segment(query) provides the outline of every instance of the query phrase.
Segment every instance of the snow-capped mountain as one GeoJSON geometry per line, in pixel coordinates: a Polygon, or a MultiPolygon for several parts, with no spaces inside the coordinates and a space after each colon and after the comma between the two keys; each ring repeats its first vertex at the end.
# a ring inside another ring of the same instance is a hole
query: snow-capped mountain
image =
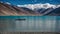
{"type": "Polygon", "coordinates": [[[34,10],[34,11],[43,15],[47,14],[54,10],[55,10],[55,9],[60,7],[60,5],[55,5],[47,3],[43,4],[33,4],[21,5],[16,5],[19,7],[24,7],[34,10]]]}
{"type": "Polygon", "coordinates": [[[19,5],[16,6],[20,7],[25,7],[33,10],[37,8],[38,9],[43,8],[48,9],[46,8],[51,8],[56,9],[54,8],[60,7],[60,5],[55,5],[47,3],[43,4],[39,3],[41,4],[31,4],[19,5]]]}
{"type": "Polygon", "coordinates": [[[16,5],[10,5],[12,4],[8,2],[2,3],[4,2],[0,2],[0,15],[20,15],[18,16],[23,15],[39,15],[39,16],[43,15],[41,16],[46,15],[51,15],[55,16],[53,15],[59,16],[60,14],[60,5],[55,5],[47,3],[43,4],[30,4],[24,5],[20,5],[14,6],[16,5]]]}
{"type": "MultiPolygon", "coordinates": [[[[43,9],[52,8],[54,9],[60,7],[60,5],[56,5],[48,3],[42,4],[43,3],[40,3],[36,4],[30,4],[18,5],[15,6],[19,7],[24,7],[34,10],[34,9],[38,9],[45,8],[43,9]]],[[[3,3],[5,2],[0,1],[0,3],[2,3],[10,5],[12,4],[8,2],[3,3]]]]}

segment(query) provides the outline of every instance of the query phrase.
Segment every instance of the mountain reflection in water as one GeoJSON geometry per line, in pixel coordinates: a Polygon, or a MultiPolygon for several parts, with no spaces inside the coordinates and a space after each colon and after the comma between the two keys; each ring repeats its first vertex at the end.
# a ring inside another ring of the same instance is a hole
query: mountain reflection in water
{"type": "Polygon", "coordinates": [[[15,17],[11,16],[6,16],[2,17],[1,15],[0,19],[0,23],[1,27],[0,25],[0,31],[14,31],[27,32],[57,32],[55,31],[60,32],[60,18],[59,20],[60,17],[56,16],[13,16],[15,17]],[[20,21],[21,20],[23,21],[20,21]]]}

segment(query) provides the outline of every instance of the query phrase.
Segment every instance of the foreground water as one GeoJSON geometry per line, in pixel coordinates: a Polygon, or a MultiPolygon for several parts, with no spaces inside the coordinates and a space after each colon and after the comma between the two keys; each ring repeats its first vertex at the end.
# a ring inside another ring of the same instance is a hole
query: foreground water
{"type": "Polygon", "coordinates": [[[0,15],[0,25],[1,25],[2,23],[3,26],[1,28],[1,26],[0,27],[0,31],[14,31],[27,32],[60,32],[60,16],[3,16],[5,17],[1,16],[0,15]],[[18,20],[17,21],[17,19],[18,19],[18,20]],[[21,20],[20,21],[20,19],[21,19],[21,20]]]}

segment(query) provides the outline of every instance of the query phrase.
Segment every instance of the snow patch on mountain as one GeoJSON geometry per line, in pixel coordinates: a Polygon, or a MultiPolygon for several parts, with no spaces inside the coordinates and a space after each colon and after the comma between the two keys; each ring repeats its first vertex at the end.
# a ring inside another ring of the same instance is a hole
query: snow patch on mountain
{"type": "Polygon", "coordinates": [[[0,3],[3,3],[1,0],[0,3]]]}
{"type": "Polygon", "coordinates": [[[43,4],[39,3],[41,4],[31,4],[19,5],[16,6],[20,7],[24,7],[34,10],[36,8],[43,8],[47,9],[48,8],[54,8],[54,9],[58,7],[60,7],[60,5],[55,5],[47,3],[43,4]]]}
{"type": "Polygon", "coordinates": [[[10,5],[12,4],[8,2],[4,2],[0,1],[0,3],[2,3],[10,5]]]}
{"type": "Polygon", "coordinates": [[[10,5],[12,4],[8,2],[7,2],[4,3],[10,5]]]}

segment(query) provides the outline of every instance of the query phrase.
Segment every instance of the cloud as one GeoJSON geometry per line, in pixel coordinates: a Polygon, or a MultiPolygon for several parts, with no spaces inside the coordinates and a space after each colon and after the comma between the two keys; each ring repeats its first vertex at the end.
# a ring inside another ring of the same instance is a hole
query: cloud
{"type": "Polygon", "coordinates": [[[55,9],[55,8],[60,7],[60,5],[55,5],[47,3],[43,4],[39,3],[41,4],[31,4],[19,5],[16,6],[20,7],[26,7],[33,10],[36,8],[43,8],[48,9],[46,8],[51,8],[51,7],[55,9]]]}

